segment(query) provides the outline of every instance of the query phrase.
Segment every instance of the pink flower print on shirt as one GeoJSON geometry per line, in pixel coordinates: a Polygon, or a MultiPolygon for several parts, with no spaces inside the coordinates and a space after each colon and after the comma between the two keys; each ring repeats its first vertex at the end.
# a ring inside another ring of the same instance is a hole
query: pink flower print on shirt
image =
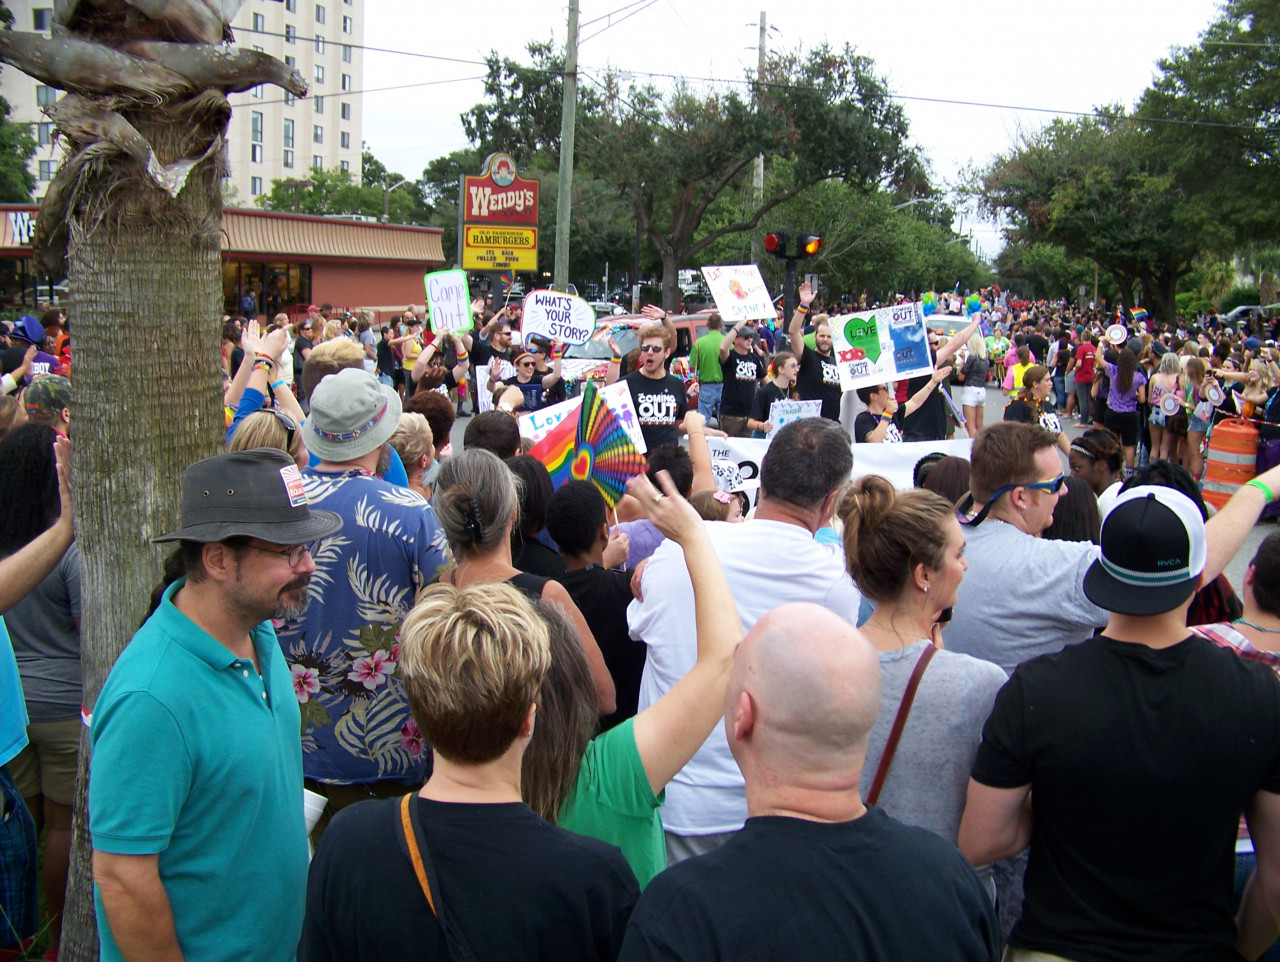
{"type": "Polygon", "coordinates": [[[348,680],[362,684],[368,691],[375,691],[385,684],[389,675],[395,670],[395,662],[387,652],[379,650],[375,650],[368,655],[357,658],[353,663],[352,670],[347,675],[348,680]]]}
{"type": "Polygon", "coordinates": [[[417,760],[423,753],[425,746],[425,739],[415,720],[411,718],[401,728],[400,746],[407,751],[411,759],[417,760]]]}
{"type": "Polygon", "coordinates": [[[320,689],[319,673],[317,669],[298,664],[292,664],[290,668],[295,695],[300,705],[310,701],[311,696],[319,693],[320,689]]]}

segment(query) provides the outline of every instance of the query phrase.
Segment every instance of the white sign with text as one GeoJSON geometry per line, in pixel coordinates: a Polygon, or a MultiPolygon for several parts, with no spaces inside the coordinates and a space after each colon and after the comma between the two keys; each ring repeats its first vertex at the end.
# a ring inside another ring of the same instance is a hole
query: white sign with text
{"type": "Polygon", "coordinates": [[[769,422],[771,426],[770,437],[782,427],[794,421],[804,418],[821,416],[822,400],[799,400],[781,399],[773,402],[770,407],[769,422]]]}
{"type": "MultiPolygon", "coordinates": [[[[618,418],[638,451],[644,454],[647,450],[635,411],[629,387],[624,381],[618,381],[611,385],[600,387],[598,391],[618,418]]],[[[518,417],[521,436],[535,442],[539,441],[557,425],[581,406],[581,396],[518,417]]]]}
{"type": "Polygon", "coordinates": [[[932,372],[933,368],[927,337],[927,330],[921,302],[901,304],[853,314],[831,317],[829,323],[842,389],[848,391],[864,386],[882,384],[932,372]]]}
{"type": "Polygon", "coordinates": [[[526,346],[533,335],[540,335],[550,340],[572,345],[580,345],[588,340],[595,329],[596,315],[590,304],[581,298],[562,292],[546,290],[535,290],[524,297],[521,333],[526,346]]]}
{"type": "Polygon", "coordinates": [[[776,314],[772,299],[756,264],[704,267],[702,273],[726,328],[740,320],[774,318],[776,314]]]}
{"type": "Polygon", "coordinates": [[[466,271],[449,270],[425,274],[424,283],[431,330],[438,334],[468,332],[472,327],[466,271]]]}

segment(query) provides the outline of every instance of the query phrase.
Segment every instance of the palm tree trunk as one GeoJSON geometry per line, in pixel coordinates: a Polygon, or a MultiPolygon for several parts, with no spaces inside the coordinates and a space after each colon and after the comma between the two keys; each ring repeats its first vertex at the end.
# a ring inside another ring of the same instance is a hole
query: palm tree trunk
{"type": "MultiPolygon", "coordinates": [[[[221,325],[221,276],[219,247],[221,146],[192,170],[183,189],[174,198],[146,179],[139,168],[108,167],[88,174],[79,193],[84,200],[69,211],[69,284],[75,292],[73,327],[75,342],[73,450],[77,537],[82,557],[82,657],[85,706],[91,711],[113,663],[144,618],[151,589],[161,578],[161,552],[148,538],[176,526],[182,473],[189,464],[217,452],[224,431],[217,360],[221,325]]],[[[91,844],[87,822],[87,750],[82,750],[76,802],[71,877],[68,887],[61,957],[66,962],[91,962],[99,958],[91,879],[91,844]]],[[[195,155],[222,133],[163,109],[129,117],[164,162],[195,155]]]]}

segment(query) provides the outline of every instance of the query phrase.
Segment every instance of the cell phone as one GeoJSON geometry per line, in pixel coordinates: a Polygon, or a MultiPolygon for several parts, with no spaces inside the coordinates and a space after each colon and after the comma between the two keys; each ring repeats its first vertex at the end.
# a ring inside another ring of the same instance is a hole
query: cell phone
{"type": "Polygon", "coordinates": [[[936,624],[941,625],[945,625],[949,623],[952,618],[953,612],[953,607],[949,607],[940,612],[936,624]]]}

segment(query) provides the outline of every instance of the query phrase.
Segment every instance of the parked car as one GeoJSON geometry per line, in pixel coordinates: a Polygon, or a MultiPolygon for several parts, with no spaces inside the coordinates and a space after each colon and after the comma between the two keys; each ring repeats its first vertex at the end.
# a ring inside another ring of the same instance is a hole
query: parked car
{"type": "MultiPolygon", "coordinates": [[[[569,347],[562,362],[562,376],[570,393],[576,393],[587,379],[603,383],[606,377],[609,361],[613,353],[608,342],[611,336],[624,357],[639,347],[638,329],[655,324],[652,320],[641,315],[621,315],[608,317],[599,321],[591,338],[583,344],[569,347]]],[[[676,343],[670,366],[673,372],[685,376],[688,366],[686,360],[696,339],[706,333],[709,312],[687,315],[672,315],[671,320],[676,332],[676,343]]]]}

